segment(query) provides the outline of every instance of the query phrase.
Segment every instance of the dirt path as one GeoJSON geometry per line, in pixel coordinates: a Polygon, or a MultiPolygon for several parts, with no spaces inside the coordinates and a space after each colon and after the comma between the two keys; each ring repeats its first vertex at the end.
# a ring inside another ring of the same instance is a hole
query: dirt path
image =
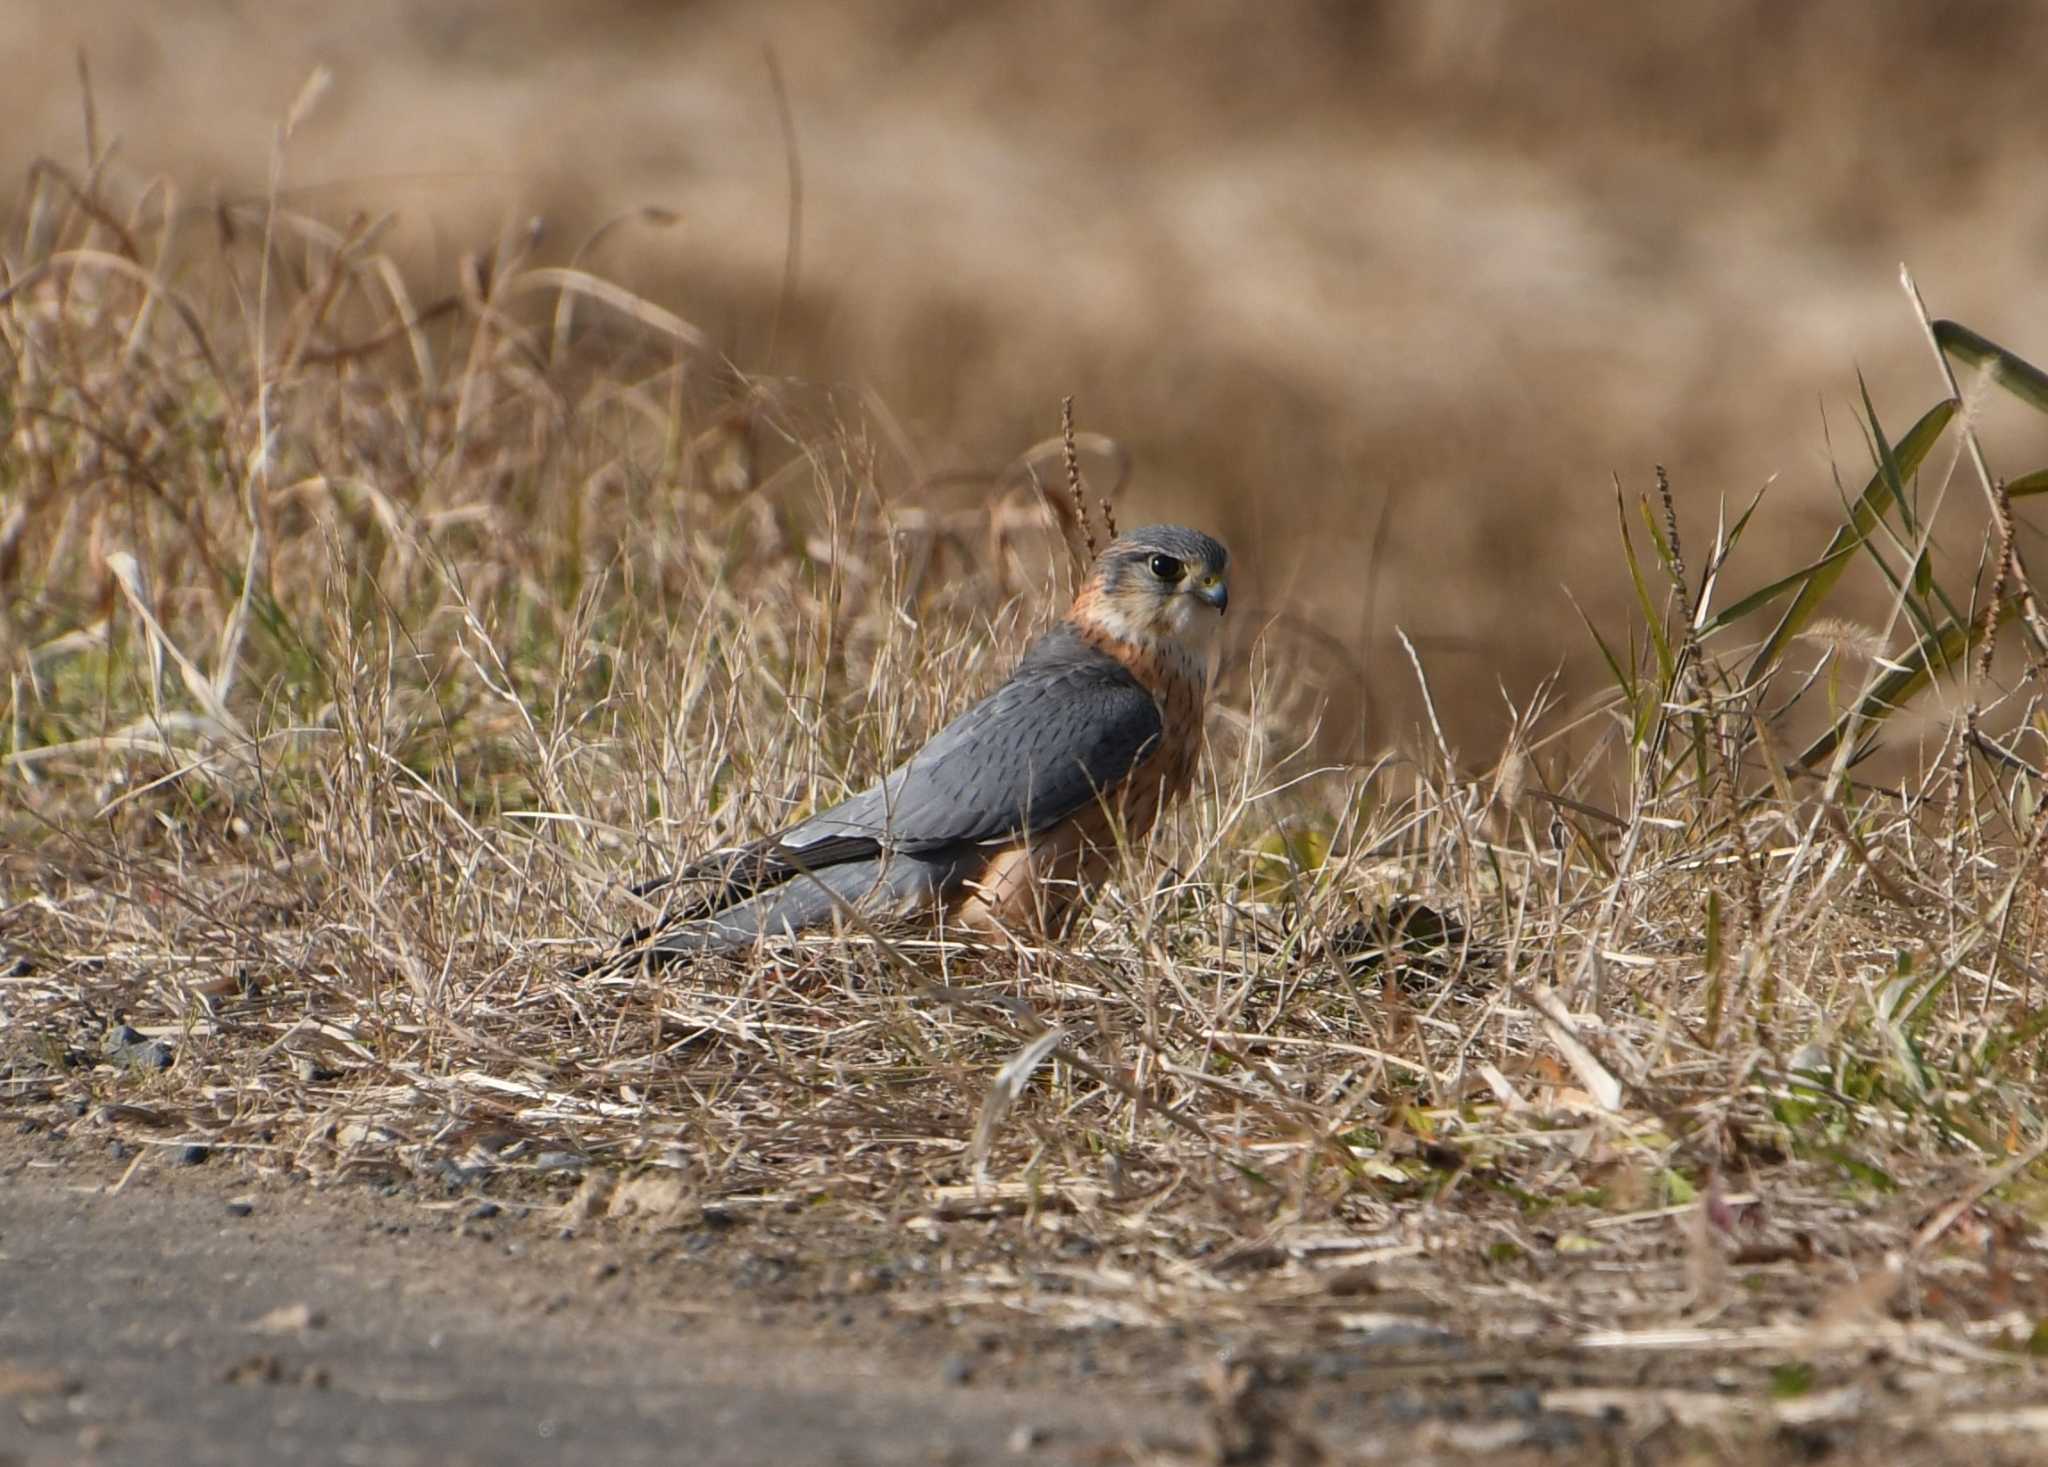
{"type": "Polygon", "coordinates": [[[1336,1333],[1285,1300],[1261,1314],[1219,1298],[1215,1318],[1141,1329],[1062,1324],[972,1302],[947,1269],[987,1273],[1007,1246],[1001,1227],[954,1222],[943,1244],[911,1228],[799,1213],[645,1231],[578,1218],[575,1206],[445,1194],[411,1184],[313,1186],[243,1172],[226,1155],[179,1167],[174,1144],[113,1155],[24,1122],[0,1135],[0,1467],[72,1463],[906,1463],[1267,1464],[1271,1467],[1405,1460],[1515,1467],[1567,1462],[1788,1464],[1886,1459],[1890,1467],[2037,1462],[2048,1416],[2030,1360],[1923,1345],[1878,1320],[1868,1348],[1793,1356],[1813,1377],[1788,1395],[1771,1352],[1592,1351],[1533,1336],[1517,1351],[1374,1286],[1331,1300],[1349,1313],[1336,1333]]]}
{"type": "Polygon", "coordinates": [[[600,1246],[565,1242],[550,1222],[444,1213],[445,1231],[417,1207],[363,1194],[350,1198],[298,1189],[233,1191],[233,1176],[181,1175],[147,1164],[116,1192],[117,1175],[25,1163],[0,1150],[0,1464],[314,1462],[374,1464],[551,1461],[745,1463],[984,1462],[1003,1458],[1116,1460],[1163,1424],[1159,1405],[1099,1391],[1011,1391],[975,1382],[973,1363],[942,1347],[908,1367],[851,1339],[833,1349],[807,1342],[799,1330],[662,1305],[595,1308],[587,1300],[616,1268],[600,1246]]]}

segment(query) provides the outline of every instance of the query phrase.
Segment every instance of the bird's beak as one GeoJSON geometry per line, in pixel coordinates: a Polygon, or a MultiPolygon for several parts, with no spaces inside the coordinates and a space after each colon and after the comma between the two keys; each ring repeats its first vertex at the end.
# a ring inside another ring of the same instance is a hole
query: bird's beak
{"type": "Polygon", "coordinates": [[[1228,601],[1228,586],[1221,576],[1211,576],[1197,585],[1196,594],[1201,600],[1214,608],[1221,614],[1227,611],[1228,601]]]}

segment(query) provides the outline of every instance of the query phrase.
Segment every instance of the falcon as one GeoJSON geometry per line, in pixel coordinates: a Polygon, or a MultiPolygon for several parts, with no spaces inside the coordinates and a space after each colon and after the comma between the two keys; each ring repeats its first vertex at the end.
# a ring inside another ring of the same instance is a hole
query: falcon
{"type": "Polygon", "coordinates": [[[1132,530],[1104,548],[1064,618],[1031,644],[1004,683],[953,721],[882,780],[845,801],[752,844],[709,853],[676,874],[639,888],[640,895],[663,894],[671,905],[659,923],[627,935],[600,965],[614,969],[699,953],[738,951],[763,940],[830,926],[846,907],[872,920],[926,919],[987,931],[1049,926],[1110,868],[1118,837],[1140,839],[1191,786],[1202,739],[1209,645],[1228,603],[1228,552],[1220,542],[1194,529],[1165,525],[1132,530]]]}

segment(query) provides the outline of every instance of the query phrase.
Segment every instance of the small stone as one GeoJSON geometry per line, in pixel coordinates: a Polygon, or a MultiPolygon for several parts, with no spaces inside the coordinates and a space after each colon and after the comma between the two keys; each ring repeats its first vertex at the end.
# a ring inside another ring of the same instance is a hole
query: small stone
{"type": "Polygon", "coordinates": [[[440,1183],[444,1192],[450,1195],[458,1195],[468,1190],[482,1178],[483,1168],[466,1166],[444,1159],[428,1168],[427,1175],[440,1183]]]}
{"type": "Polygon", "coordinates": [[[244,1199],[229,1200],[225,1205],[229,1215],[236,1218],[245,1218],[253,1215],[254,1207],[252,1202],[244,1199]]]}
{"type": "Polygon", "coordinates": [[[353,1119],[341,1122],[334,1134],[334,1142],[338,1149],[347,1150],[368,1146],[385,1146],[396,1142],[399,1138],[397,1133],[384,1126],[359,1119],[353,1119]]]}
{"type": "Polygon", "coordinates": [[[149,1038],[123,1022],[110,1028],[101,1039],[101,1052],[108,1060],[140,1069],[166,1069],[173,1063],[172,1049],[165,1041],[149,1038]]]}
{"type": "Polygon", "coordinates": [[[256,1385],[281,1383],[285,1375],[283,1364],[276,1356],[268,1353],[260,1353],[246,1358],[227,1368],[220,1377],[222,1383],[232,1385],[256,1385]]]}
{"type": "Polygon", "coordinates": [[[296,1334],[325,1325],[324,1316],[307,1304],[302,1302],[274,1309],[248,1326],[251,1331],[272,1334],[296,1334]]]}
{"type": "Polygon", "coordinates": [[[1012,1455],[1025,1455],[1042,1447],[1049,1440],[1049,1432],[1042,1426],[1032,1423],[1019,1423],[1007,1437],[1007,1450],[1012,1455]]]}
{"type": "Polygon", "coordinates": [[[498,1217],[502,1210],[499,1204],[492,1201],[482,1201],[468,1215],[469,1221],[487,1221],[498,1217]]]}
{"type": "Polygon", "coordinates": [[[209,1146],[199,1143],[187,1143],[175,1149],[172,1158],[172,1165],[188,1167],[201,1165],[208,1161],[211,1155],[209,1146]]]}

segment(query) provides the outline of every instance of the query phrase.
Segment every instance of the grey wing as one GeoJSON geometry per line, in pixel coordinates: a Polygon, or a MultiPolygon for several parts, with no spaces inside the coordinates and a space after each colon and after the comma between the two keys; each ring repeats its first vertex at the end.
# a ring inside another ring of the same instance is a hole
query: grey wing
{"type": "Polygon", "coordinates": [[[1069,667],[1034,671],[1014,679],[957,719],[882,783],[782,834],[775,844],[801,858],[844,850],[859,842],[915,854],[1046,830],[1113,791],[1157,745],[1162,733],[1161,715],[1151,695],[1114,662],[1105,657],[1069,667]]]}
{"type": "MultiPolygon", "coordinates": [[[[745,847],[712,853],[682,871],[635,889],[641,896],[671,890],[664,928],[753,904],[798,876],[865,869],[871,878],[891,874],[891,857],[931,857],[947,867],[955,850],[1046,830],[1113,791],[1157,745],[1164,727],[1153,697],[1121,666],[1062,627],[1048,634],[1027,654],[1012,679],[939,732],[925,747],[875,786],[780,833],[745,847]]],[[[647,937],[651,929],[628,935],[627,945],[647,937]]]]}

